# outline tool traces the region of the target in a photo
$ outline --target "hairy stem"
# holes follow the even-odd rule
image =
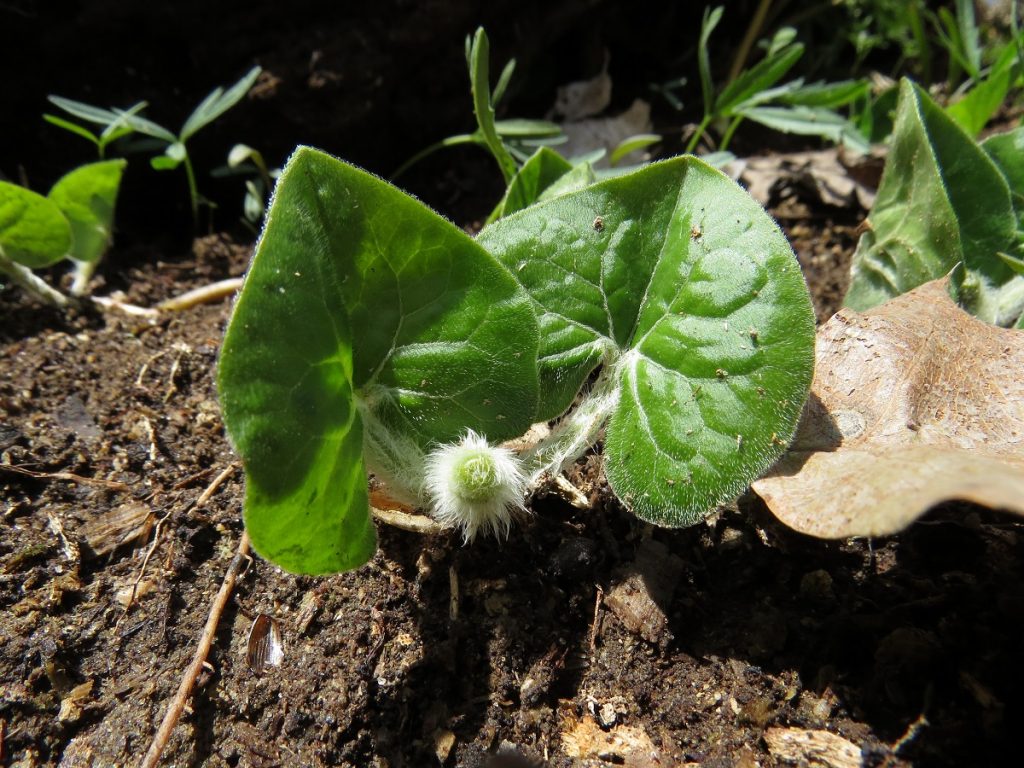
[[[13,283],[46,304],[59,308],[66,308],[69,303],[68,297],[56,290],[26,267],[9,259],[0,250],[0,272],[8,276]]]
[[[615,364],[606,364],[598,376],[590,391],[577,406],[560,420],[547,436],[523,454],[522,459],[530,487],[535,487],[545,473],[557,474],[567,465],[579,458],[596,440],[598,433],[617,404],[619,396],[619,367]]]

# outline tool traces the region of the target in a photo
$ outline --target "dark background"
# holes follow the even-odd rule
[[[666,150],[675,151],[684,122],[699,119],[701,109],[695,54],[704,3],[602,0],[526,1],[407,0],[258,2],[195,0],[162,3],[127,0],[6,0],[0,3],[0,69],[5,75],[4,107],[0,111],[0,174],[43,192],[69,168],[96,157],[90,144],[42,121],[42,112],[55,112],[45,96],[56,94],[104,107],[125,107],[139,100],[149,101],[146,116],[175,130],[212,87],[231,84],[256,63],[266,74],[250,97],[189,141],[202,192],[222,205],[209,227],[236,223],[243,189],[238,179],[216,180],[208,176],[237,141],[259,149],[271,165],[280,166],[298,143],[313,145],[386,176],[413,153],[438,139],[474,128],[463,49],[464,37],[482,23],[492,41],[492,80],[508,58],[515,56],[519,64],[503,106],[507,115],[541,118],[551,106],[557,85],[597,74],[608,49],[614,86],[611,112],[625,108],[637,96],[653,101],[656,129],[667,135]],[[183,172],[152,172],[145,154],[129,163],[117,222],[122,237],[157,229],[168,232],[168,217],[189,220]],[[449,215],[459,215],[458,197],[475,193],[458,186],[484,184],[500,191],[500,179],[484,153],[472,147],[444,152],[417,167],[402,184]],[[767,30],[789,22],[800,22],[801,39],[815,49],[801,64],[803,74],[848,76],[852,50],[837,31],[846,14],[829,3],[780,2]],[[753,0],[731,1],[712,39],[713,70],[722,77],[758,3]],[[686,111],[673,111],[648,85],[687,74]],[[482,173],[451,173],[458,163],[487,169]]]

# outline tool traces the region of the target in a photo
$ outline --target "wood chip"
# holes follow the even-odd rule
[[[62,723],[68,723],[77,721],[81,715],[85,704],[89,698],[93,689],[94,681],[91,679],[73,688],[63,697],[58,715],[58,721]]]
[[[771,755],[785,764],[791,764],[807,768],[860,768],[862,763],[861,756],[861,749],[843,737],[824,730],[806,730],[798,728],[770,728],[765,732],[764,738]]]
[[[664,609],[670,602],[684,565],[682,560],[670,552],[666,546],[649,538],[641,543],[634,562],[618,572],[619,579],[604,599],[605,605],[621,620],[628,630],[656,644],[666,637],[667,619]]]
[[[148,537],[154,523],[154,516],[149,505],[138,501],[122,504],[85,523],[78,532],[95,555],[104,555],[137,539]]]

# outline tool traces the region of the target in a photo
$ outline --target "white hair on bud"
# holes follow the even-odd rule
[[[462,529],[464,542],[471,542],[478,533],[491,534],[498,538],[507,538],[514,516],[526,511],[524,503],[527,481],[518,458],[511,450],[490,445],[485,437],[468,430],[458,443],[439,446],[428,454],[425,466],[424,493],[429,501],[430,513],[441,524]]]

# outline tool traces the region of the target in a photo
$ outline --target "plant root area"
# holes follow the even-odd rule
[[[626,514],[601,482],[597,452],[580,461],[569,477],[588,497],[592,508],[580,511],[555,495],[533,499],[532,513],[503,544],[488,539],[463,547],[456,534],[429,537],[380,525],[380,552],[356,572],[325,578],[293,577],[256,557],[242,575],[219,625],[206,669],[167,747],[164,764],[184,766],[571,766],[994,765],[1011,746],[1008,726],[1020,712],[1024,545],[1019,524],[963,504],[943,507],[902,535],[886,540],[830,542],[804,538],[775,523],[752,495],[688,530],[653,529]],[[114,313],[61,314],[32,305],[10,290],[1,296],[0,360],[0,477],[3,535],[0,539],[0,745],[7,765],[113,766],[138,764],[191,658],[210,606],[242,534],[243,478],[220,421],[213,378],[230,302],[202,305],[152,323]],[[244,272],[252,246],[212,235],[175,261],[137,260],[120,274],[129,302],[151,305],[182,290]],[[824,317],[836,308],[852,230],[829,221],[788,227]],[[818,735],[825,730],[859,750],[858,762],[788,760],[778,734]],[[276,619],[284,641],[283,662],[256,675],[245,661],[249,627],[260,613]]]

